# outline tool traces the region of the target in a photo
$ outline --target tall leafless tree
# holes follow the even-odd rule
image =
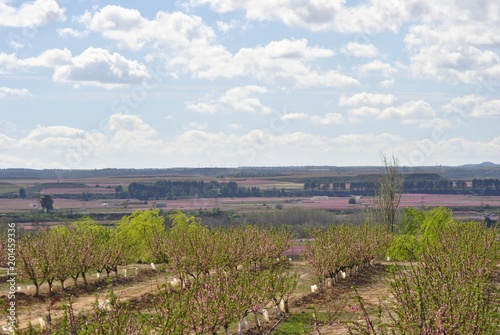
[[[388,231],[393,232],[398,223],[398,210],[403,189],[404,183],[404,175],[400,172],[398,159],[393,154],[390,159],[381,153],[381,157],[383,165],[383,171],[379,177],[377,192],[377,205],[375,209],[375,218],[377,222],[387,225]]]

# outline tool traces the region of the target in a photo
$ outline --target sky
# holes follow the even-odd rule
[[[402,166],[458,165],[488,161],[500,164],[500,1],[494,0],[219,0],[151,1],[48,0],[24,1],[0,0],[0,168],[71,169],[269,166],[329,166],[382,165],[381,157],[394,155]]]

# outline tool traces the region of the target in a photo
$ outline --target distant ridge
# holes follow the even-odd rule
[[[155,168],[137,169],[129,168],[79,169],[70,170],[66,169],[45,169],[39,170],[35,169],[17,168],[0,169],[0,180],[28,179],[33,180],[73,180],[89,178],[107,178],[120,177],[124,178],[159,177],[165,179],[182,176],[193,178],[202,177],[214,178],[277,177],[286,177],[292,175],[301,175],[313,177],[321,177],[345,175],[377,175],[383,171],[382,166],[295,166],[267,167],[263,166],[257,167],[246,166],[248,167],[223,168],[217,167],[193,168],[186,167],[170,168]],[[489,162],[484,162],[479,164],[470,164],[459,166],[401,166],[401,172],[405,174],[436,174],[443,178],[460,179],[487,178],[500,178],[500,164]]]
[[[495,167],[500,167],[500,164],[496,164],[492,162],[483,162],[479,164],[466,164],[461,166],[464,167],[482,167],[486,168]]]

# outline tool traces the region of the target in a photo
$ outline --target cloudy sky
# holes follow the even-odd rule
[[[500,1],[493,0],[275,0],[97,1],[37,0],[33,2],[0,0],[0,168],[23,167],[29,168],[190,167],[282,166],[289,165],[381,165],[380,154],[396,155],[402,165],[457,165],[487,161],[500,162]]]

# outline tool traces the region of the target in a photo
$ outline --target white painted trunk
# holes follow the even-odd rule
[[[280,302],[280,308],[281,312],[285,313],[289,313],[288,302],[283,299]]]
[[[264,308],[262,312],[264,320],[267,323],[271,322],[270,321],[268,311],[265,309]]]

